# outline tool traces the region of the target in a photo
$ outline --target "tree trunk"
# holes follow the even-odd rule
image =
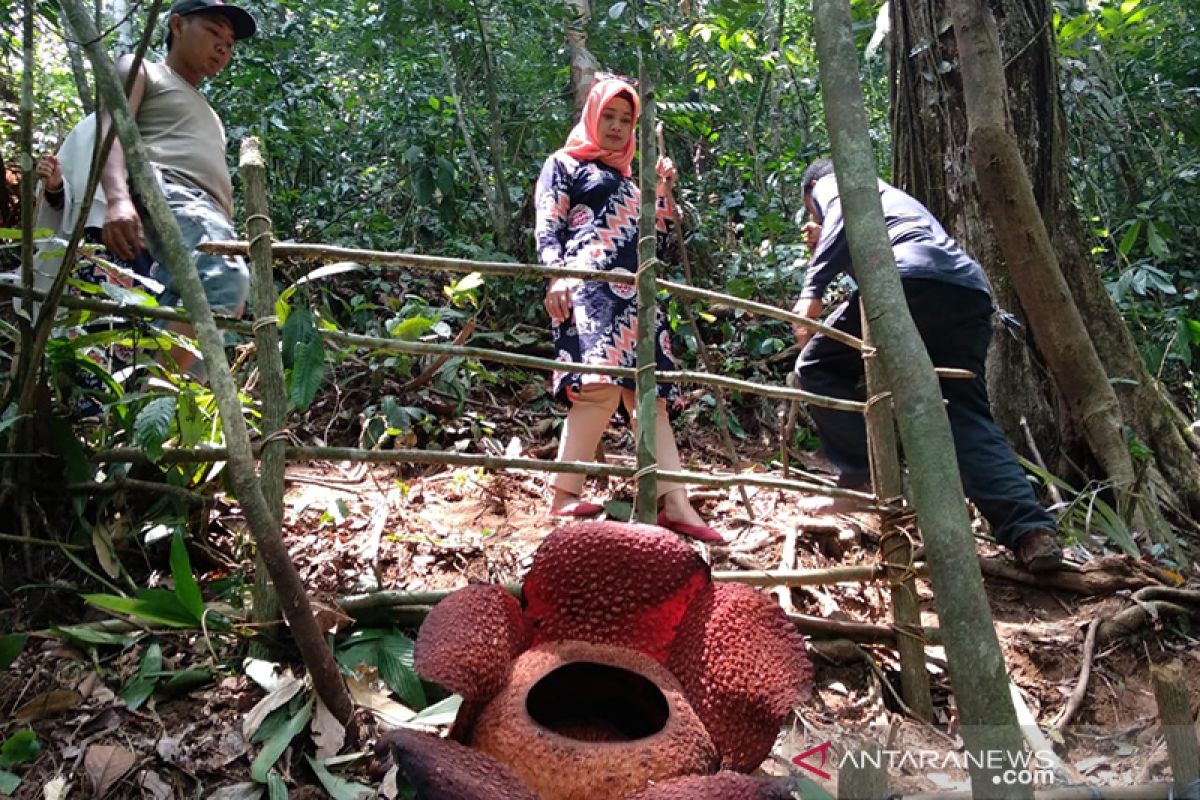
[[[586,28],[591,18],[590,0],[566,0],[567,5],[576,12],[576,19],[566,25],[566,41],[570,51],[571,83],[574,109],[573,120],[579,119],[596,73],[600,67],[599,63],[587,48]]]
[[[1064,277],[1104,368],[1114,385],[1124,423],[1155,453],[1149,477],[1157,495],[1193,514],[1200,512],[1200,471],[1195,460],[1200,446],[1189,430],[1187,421],[1140,359],[1130,333],[1102,283],[1095,266],[1068,180],[1066,127],[1061,105],[1049,4],[1042,0],[995,0],[996,18],[1006,82],[1009,118]],[[906,0],[892,3],[892,76],[895,179],[928,205],[959,240],[985,266],[1000,306],[1024,316],[991,226],[986,221],[974,175],[967,162],[967,127],[956,44],[944,0],[921,3]],[[1006,333],[995,337],[988,365],[994,416],[1016,441],[1020,416],[1029,417],[1039,447],[1052,457],[1079,444],[1080,431],[1056,413],[1058,401],[1051,374],[1046,373],[1038,351]],[[1066,462],[1050,463],[1059,472]]]
[[[1024,317],[992,228],[982,208],[977,184],[967,160],[967,124],[956,45],[945,0],[895,0],[890,4],[894,40],[891,47],[893,158],[894,182],[922,201],[986,270],[998,306]],[[1022,441],[1020,419],[1026,417],[1040,449],[1054,468],[1061,447],[1075,445],[1076,431],[1059,431],[1060,417],[1054,385],[1026,331],[1014,336],[1001,328],[994,337],[987,364],[989,391],[994,416],[1013,443]],[[1023,160],[1032,175],[1042,178],[1033,187],[1042,210],[1050,171],[1048,156],[1053,138],[1048,129],[1052,115],[1045,112],[1057,87],[1051,66],[1036,46],[1030,48],[1007,69],[1010,112]],[[1013,8],[999,19],[1002,52],[1014,53],[1029,42],[1046,21]],[[1006,6],[1015,6],[1023,0],[1000,0]]]
[[[911,466],[912,495],[923,539],[961,725],[960,731],[968,752],[978,756],[969,773],[976,798],[1033,798],[1032,785],[1002,784],[999,772],[983,754],[1004,753],[1012,760],[1024,749],[1009,691],[1004,658],[997,639],[960,491],[948,492],[945,488],[961,486],[951,433],[933,365],[908,312],[883,217],[856,60],[849,5],[845,0],[818,0],[814,4],[814,22],[820,66],[821,86],[849,245],[873,339],[880,343],[879,357],[894,400],[902,443]]]
[[[216,326],[197,272],[183,241],[178,226],[151,170],[139,132],[128,107],[115,67],[101,46],[98,33],[79,0],[63,0],[60,4],[72,27],[86,41],[85,50],[93,65],[96,84],[126,153],[130,182],[146,207],[150,226],[163,240],[163,262],[194,323],[209,374],[212,391],[216,399],[229,452],[229,467],[232,485],[254,537],[275,582],[285,615],[317,694],[339,721],[349,725],[354,706],[332,653],[315,618],[308,595],[283,541],[280,526],[272,517],[255,472],[252,449],[243,411],[224,351],[224,340]]]

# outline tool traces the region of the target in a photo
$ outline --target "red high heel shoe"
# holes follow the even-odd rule
[[[658,516],[657,521],[658,525],[674,532],[703,542],[715,544],[725,544],[726,540],[715,530],[709,526],[675,521],[670,519],[663,510]]]

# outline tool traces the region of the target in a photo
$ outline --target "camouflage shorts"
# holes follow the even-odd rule
[[[244,306],[249,290],[249,274],[244,259],[238,256],[225,257],[201,253],[195,250],[199,243],[209,241],[226,241],[236,239],[234,227],[218,204],[205,191],[162,179],[160,185],[181,231],[185,248],[190,251],[207,299],[214,312],[239,314]],[[158,243],[149,235],[148,248],[155,260],[149,275],[165,287],[158,301],[164,305],[179,305],[180,297],[173,287],[170,274],[161,262]]]

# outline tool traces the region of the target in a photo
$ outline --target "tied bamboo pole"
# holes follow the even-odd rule
[[[881,551],[889,577],[894,626],[903,633],[897,637],[901,664],[901,692],[906,705],[918,719],[926,723],[933,722],[932,699],[925,657],[924,643],[920,635],[921,621],[914,574],[910,566],[912,559],[912,545],[907,535],[896,522],[894,515],[887,522],[888,527],[881,542]],[[885,501],[902,494],[902,476],[895,431],[892,396],[886,392],[886,385],[872,343],[871,325],[867,313],[862,313],[866,349],[863,353],[867,395],[871,398],[866,407],[865,420],[874,494]]]
[[[266,187],[266,168],[258,137],[247,137],[240,147],[239,170],[245,189],[248,234],[250,238],[252,301],[256,317],[253,330],[263,405],[262,430],[266,440],[261,450],[259,472],[263,494],[274,524],[282,525],[284,485],[286,462],[284,452],[286,444],[282,436],[286,422],[288,403],[280,344],[278,321],[274,314],[277,295],[274,288],[271,234],[272,229]],[[253,611],[252,618],[255,623],[271,623],[279,619],[280,603],[261,550],[256,550],[254,582],[252,590]],[[269,648],[256,641],[251,647],[251,655],[260,658],[269,657]]]
[[[350,261],[365,265],[384,265],[462,273],[477,273],[515,278],[524,277],[569,277],[629,285],[635,285],[637,278],[629,273],[543,265],[480,261],[407,253],[401,253],[335,246],[316,243],[275,243],[273,253],[282,258],[328,261]],[[713,303],[805,327],[858,350],[863,347],[860,339],[819,322],[777,307],[721,293],[664,280],[657,280],[657,288],[665,290],[672,296]],[[249,245],[243,241],[212,242],[200,243],[196,249],[206,253],[220,255],[247,255]]]
[[[655,117],[655,95],[644,60],[646,46],[643,40],[638,46],[639,84],[642,102],[639,135],[639,175],[641,202],[638,236],[638,267],[636,275],[637,329],[636,416],[637,420],[636,449],[638,470],[634,512],[636,521],[653,524],[656,520],[657,492],[657,456],[656,437],[657,405],[656,354],[657,291],[656,284],[657,254],[656,211],[657,157],[653,136]]]
[[[252,449],[237,390],[225,356],[223,339],[216,326],[195,266],[182,240],[179,228],[151,169],[135,120],[131,115],[114,66],[102,46],[98,31],[79,0],[61,0],[60,4],[71,26],[85,41],[85,50],[94,68],[97,86],[125,151],[130,180],[159,240],[161,258],[195,323],[209,378],[218,406],[230,456],[230,476],[240,504],[279,591],[284,612],[318,696],[343,725],[350,724],[354,706],[331,651],[314,616],[309,598],[283,541],[280,526],[274,522],[255,474]]]
[[[1192,784],[1200,780],[1200,751],[1193,722],[1188,688],[1184,670],[1180,662],[1176,661],[1164,666],[1152,666],[1150,670],[1155,698],[1159,713],[1160,724],[1167,747],[1174,787],[1181,797],[1186,796]]]
[[[671,217],[680,259],[688,285],[694,284],[691,265],[683,230],[684,218],[673,191],[669,191],[666,199],[668,211]],[[730,416],[724,392],[719,388],[713,393],[716,403],[718,429],[732,469],[737,469],[738,461],[728,422]],[[706,373],[715,374],[697,320],[687,299],[679,298],[685,321],[691,328],[696,342],[699,359]],[[749,519],[754,522],[756,516],[748,494],[744,487],[739,487],[739,497]],[[659,152],[664,158],[666,153],[662,122],[656,124],[656,143]]]

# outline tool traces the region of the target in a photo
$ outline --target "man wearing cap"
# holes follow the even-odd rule
[[[257,27],[254,18],[244,9],[215,0],[176,0],[168,16],[167,57],[162,63],[144,62],[129,93],[128,105],[136,120],[147,155],[189,248],[212,310],[240,316],[249,290],[248,270],[240,257],[223,258],[193,251],[200,241],[235,239],[232,221],[232,184],[226,160],[224,127],[219,117],[197,88],[202,80],[219,74],[230,62],[235,41],[253,36]],[[124,153],[118,139],[113,146],[101,176],[107,207],[100,238],[111,253],[142,272],[150,261],[159,261],[160,243],[129,187]],[[167,270],[159,262],[148,266],[152,277],[164,285],[162,303],[178,302]],[[124,56],[116,67],[124,80],[132,66],[133,56]],[[191,366],[191,354],[177,350],[173,355],[180,368]]]

